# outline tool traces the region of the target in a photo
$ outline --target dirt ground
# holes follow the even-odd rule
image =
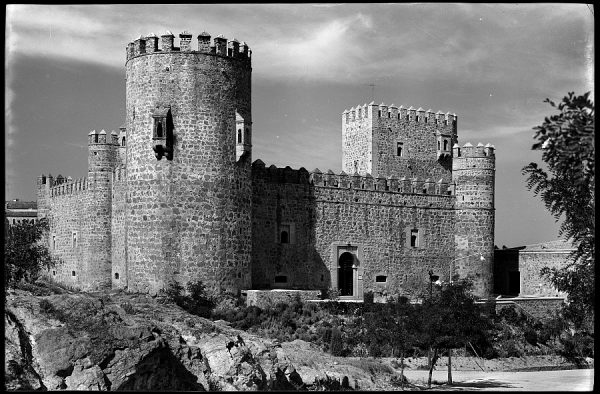
[[[447,380],[447,370],[439,370],[433,371],[433,382],[437,383],[432,386],[433,390],[454,391],[592,391],[594,387],[594,369],[584,369],[549,371],[525,372],[494,371],[490,372],[476,371],[452,371],[454,385],[450,386],[445,384]],[[418,370],[406,370],[405,374],[409,381],[422,387],[426,386],[428,375],[428,371]]]

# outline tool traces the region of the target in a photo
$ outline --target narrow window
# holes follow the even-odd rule
[[[74,249],[77,248],[77,232],[72,232],[72,246]]]
[[[287,276],[285,275],[279,275],[275,276],[275,283],[287,283]]]
[[[238,143],[242,143],[242,130],[240,129],[238,129],[237,140]]]
[[[419,117],[417,114],[416,118],[416,122],[419,122]]]
[[[441,148],[441,146],[440,141],[437,141],[437,149],[440,150]]]
[[[397,156],[402,157],[403,155],[403,143],[401,142],[397,142]]]
[[[409,114],[406,115],[406,119],[407,121],[411,118],[409,118]]]
[[[419,236],[419,230],[416,229],[412,229],[410,233],[410,243],[411,247],[418,247],[419,245],[419,239],[418,234]]]
[[[285,244],[289,243],[289,233],[285,230],[281,232],[281,242],[282,244],[286,243]]]
[[[115,279],[117,279],[118,281],[119,277],[119,273],[115,273],[114,275]]]
[[[391,118],[391,112],[388,112],[388,118]]]
[[[162,122],[159,122],[161,121],[157,119],[156,122],[156,136],[157,138],[161,138],[163,137]]]
[[[457,156],[460,157],[461,155],[461,150],[459,147],[457,150]]]
[[[53,276],[57,275],[56,274],[56,272],[54,269],[53,271]]]
[[[98,136],[96,133],[94,136],[94,142],[97,143],[98,143]]]
[[[56,248],[56,237],[54,234],[52,237],[52,249],[55,250]]]
[[[126,143],[126,141],[125,137],[123,137],[121,142],[121,146],[122,146],[124,147]]]
[[[448,141],[446,140],[444,140],[444,151],[447,151],[448,149]]]
[[[75,271],[72,271],[72,275],[73,277],[76,276]]]
[[[400,113],[398,113],[397,118],[399,121],[400,119]]]
[[[424,119],[425,123],[428,123],[428,117],[425,117]]]
[[[387,276],[383,275],[377,275],[375,279],[375,282],[378,283],[386,283],[387,281]]]
[[[378,111],[378,116],[381,117],[381,110]]]

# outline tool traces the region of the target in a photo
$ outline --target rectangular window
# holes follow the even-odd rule
[[[377,275],[375,279],[376,283],[386,283],[387,281],[387,276],[383,275]]]
[[[72,248],[77,248],[77,232],[72,232]]]
[[[403,143],[401,142],[397,142],[397,155],[398,157],[402,157],[403,155]]]
[[[54,235],[52,235],[52,249],[55,250],[56,248],[56,236]]]
[[[419,230],[417,229],[412,229],[410,232],[410,243],[411,247],[419,247]]]

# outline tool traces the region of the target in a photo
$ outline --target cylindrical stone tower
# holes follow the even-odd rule
[[[126,75],[127,187],[126,207],[127,233],[127,281],[129,290],[156,293],[165,288],[171,280],[185,285],[189,281],[201,280],[210,287],[233,291],[250,287],[251,216],[251,163],[250,150],[236,158],[236,127],[242,119],[244,128],[251,132],[251,62],[247,47],[234,51],[221,50],[227,41],[224,37],[215,37],[215,46],[201,45],[198,51],[193,50],[189,32],[181,33],[182,48],[174,47],[174,36],[169,31],[158,40],[153,36],[137,39],[127,47]],[[208,35],[203,32],[198,41],[206,40]]]
[[[455,241],[456,254],[453,271],[462,278],[471,277],[474,283],[474,293],[481,297],[488,297],[493,290],[494,225],[495,221],[494,195],[495,183],[495,156],[494,147],[490,145],[473,147],[470,143],[466,143],[462,148],[455,144],[453,148],[452,176],[455,184],[456,206],[456,218]]]
[[[88,189],[83,201],[82,221],[81,225],[82,233],[78,235],[82,253],[78,278],[79,284],[83,290],[93,290],[110,288],[112,264],[111,249],[112,186],[113,171],[118,157],[118,146],[115,140],[103,130],[99,132],[94,131],[89,132],[88,139]]]

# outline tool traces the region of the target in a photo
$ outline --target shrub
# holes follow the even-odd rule
[[[190,313],[203,317],[209,317],[212,309],[215,305],[213,300],[207,293],[206,289],[202,281],[199,280],[195,282],[188,282],[187,287],[187,294],[183,295],[183,286],[177,282],[173,281],[169,283],[165,292],[168,298],[173,302]]]
[[[339,328],[335,327],[331,332],[330,347],[330,353],[334,356],[341,356],[343,351],[343,345],[342,334]]]

